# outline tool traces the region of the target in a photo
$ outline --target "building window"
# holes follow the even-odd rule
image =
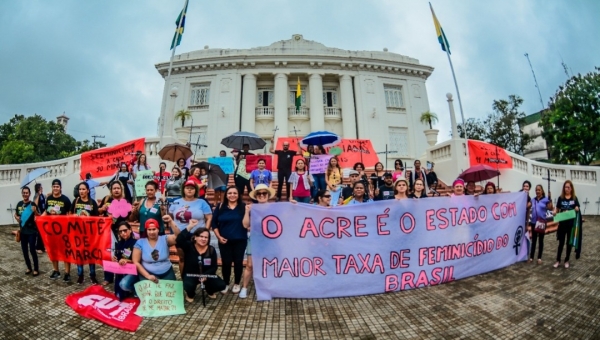
[[[387,108],[396,109],[405,109],[402,92],[402,88],[398,86],[384,86],[385,98]]]
[[[195,85],[192,85],[191,90],[190,103],[190,107],[208,107],[209,103],[210,84],[199,84]]]
[[[292,86],[294,87],[290,87],[289,101],[288,105],[291,106],[295,106],[296,99],[296,92],[297,86]],[[302,106],[306,106],[306,102],[308,94],[307,93],[306,88],[305,86],[301,86],[301,102]]]
[[[324,88],[323,95],[323,105],[326,107],[336,107],[338,106],[337,95],[337,89],[335,88]]]
[[[258,96],[257,100],[258,106],[262,106],[265,107],[269,106],[273,106],[274,96],[273,88],[258,88]]]
[[[389,141],[390,151],[393,151],[393,154],[400,156],[409,156],[409,147],[408,130],[405,128],[393,127],[389,127]]]

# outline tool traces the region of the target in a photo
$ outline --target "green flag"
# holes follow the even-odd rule
[[[176,28],[175,32],[170,49],[172,50],[175,46],[179,46],[181,41],[183,32],[184,32],[185,20],[187,12],[188,1],[187,0],[183,9],[180,13],[175,23],[176,24]]]

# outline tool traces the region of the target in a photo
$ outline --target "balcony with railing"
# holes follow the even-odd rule
[[[262,107],[257,107],[255,111],[256,117],[256,119],[263,120],[273,120],[274,118],[274,108],[272,107],[264,107],[260,106]]]
[[[325,120],[340,120],[342,119],[341,114],[341,109],[336,107],[324,107],[324,116]]]
[[[309,108],[305,107],[300,107],[298,111],[295,106],[293,107],[289,107],[288,110],[288,118],[294,120],[307,120],[310,118],[309,113]]]

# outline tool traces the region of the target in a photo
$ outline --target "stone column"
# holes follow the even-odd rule
[[[453,103],[452,95],[451,93],[447,93],[446,95],[449,107],[451,121],[452,135],[452,139],[459,139],[460,137],[458,132],[457,125],[454,108]],[[464,126],[463,129],[465,128]]]
[[[288,78],[285,73],[278,73],[275,75],[274,88],[274,110],[274,129],[276,126],[278,130],[276,134],[278,136],[289,136],[288,123],[288,99],[289,93]]]
[[[355,115],[354,94],[352,88],[352,77],[348,75],[342,75],[340,78],[341,109],[342,118],[343,136],[345,138],[356,138],[356,119]]]
[[[255,74],[245,74],[243,80],[242,110],[242,125],[241,127],[242,131],[255,132],[255,119],[256,99],[257,95],[256,78]]]
[[[169,92],[170,97],[169,104],[169,108],[167,109],[169,114],[165,113],[163,117],[164,121],[163,126],[163,138],[172,138],[174,135],[174,125],[175,105],[176,97],[177,99],[179,89],[174,85]]]
[[[323,88],[322,75],[320,74],[314,73],[309,76],[309,82],[310,116],[310,122],[311,132],[322,130],[324,130],[324,117],[323,94]]]

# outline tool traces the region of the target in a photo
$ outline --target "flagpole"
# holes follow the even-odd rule
[[[173,61],[177,46],[178,46],[177,42],[180,35],[180,31],[181,25],[187,13],[184,13],[184,16],[180,17],[176,31],[176,34],[174,38],[174,44],[168,70],[167,76],[165,80],[165,85],[163,93],[163,101],[161,110],[163,114],[161,124],[161,134],[160,132],[161,141],[164,134],[164,120],[166,116],[166,106],[168,87],[169,82],[172,69]],[[184,0],[184,6],[180,14],[187,8],[188,2],[190,0]]]

